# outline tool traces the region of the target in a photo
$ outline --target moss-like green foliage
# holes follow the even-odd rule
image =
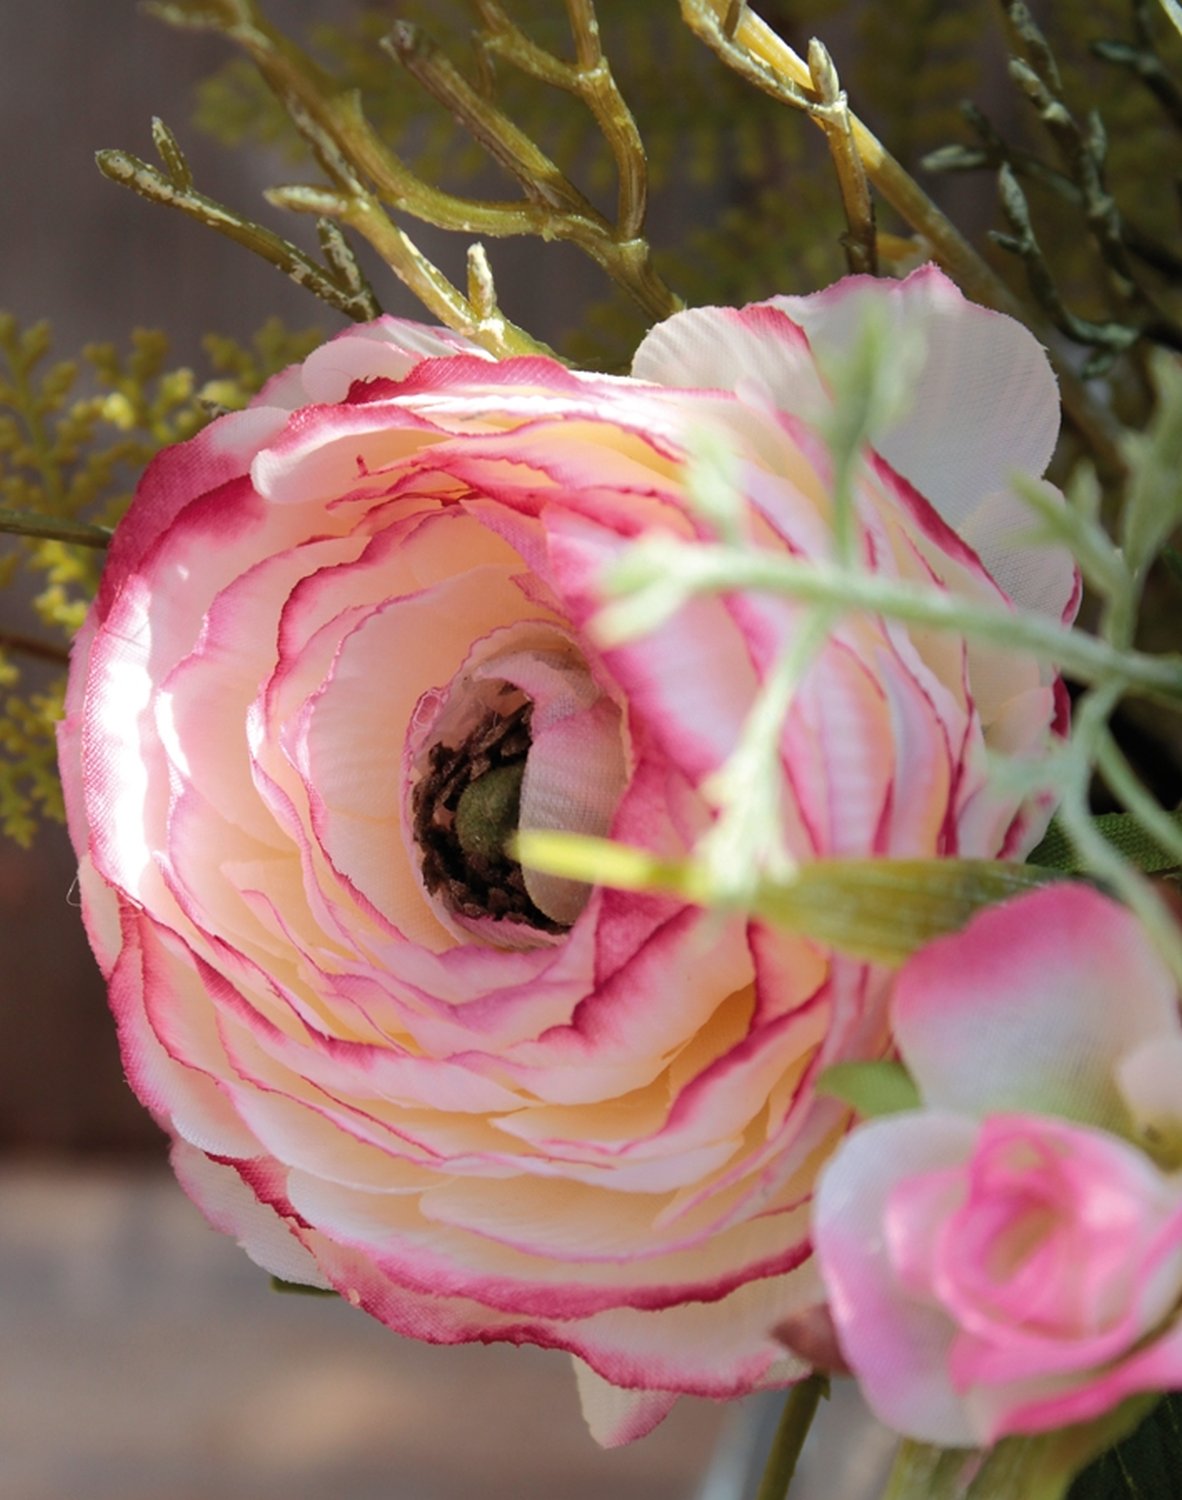
[[[241,407],[272,373],[301,357],[323,337],[316,329],[292,335],[273,319],[246,345],[212,335],[205,342],[209,370],[202,380],[190,369],[169,367],[167,338],[163,333],[137,330],[124,353],[109,344],[88,346],[77,359],[52,360],[49,324],[22,329],[11,316],[0,314],[0,508],[58,522],[89,522],[112,527],[127,508],[138,474],[160,448],[195,434],[219,407]],[[56,778],[53,723],[59,716],[67,648],[93,597],[102,564],[102,550],[56,539],[0,535],[0,585],[31,598],[37,633],[0,631],[0,830],[26,845],[34,834],[37,811],[60,817],[61,800]]]

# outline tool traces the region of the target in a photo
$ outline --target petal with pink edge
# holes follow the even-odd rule
[[[170,1161],[183,1188],[214,1228],[233,1237],[255,1263],[283,1281],[326,1289],[332,1286],[313,1258],[275,1209],[259,1200],[232,1166],[216,1161],[181,1140],[173,1144]]]
[[[1130,1122],[1117,1077],[1118,1060],[1134,1047],[1176,1034],[1176,989],[1165,966],[1147,944],[1140,924],[1127,910],[1083,884],[1062,883],[983,911],[960,933],[933,943],[914,956],[899,974],[893,1000],[893,1021],[899,1048],[928,1105],[975,1114],[1028,1111],[1055,1114],[1124,1134]]]
[[[813,1234],[843,1354],[858,1378],[868,1404],[883,1423],[916,1439],[946,1446],[975,1446],[979,1440],[947,1371],[956,1329],[941,1309],[914,1301],[896,1280],[883,1231],[890,1194],[905,1178],[959,1165],[971,1151],[976,1123],[959,1116],[925,1111],[870,1121],[849,1137],[823,1171],[814,1203]]]
[[[605,1449],[622,1446],[647,1435],[669,1414],[677,1399],[677,1392],[645,1390],[625,1390],[606,1381],[576,1356],[573,1362],[582,1413],[593,1438]]]

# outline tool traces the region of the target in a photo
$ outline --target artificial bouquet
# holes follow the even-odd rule
[[[780,282],[726,305],[686,305],[645,238],[647,156],[591,0],[465,7],[477,44],[469,69],[407,20],[385,16],[380,43],[517,186],[513,201],[459,195],[407,162],[371,117],[370,53],[355,36],[336,77],[247,0],[168,0],[163,19],[224,34],[254,68],[219,80],[261,130],[280,105],[319,177],[267,196],[318,221],[319,255],[201,194],[174,132],[154,122],[159,165],[102,151],[105,174],[254,248],[348,320],[336,334],[178,396],[159,443],[107,450],[65,484],[59,472],[148,399],[133,387],[68,404],[66,376],[27,397],[43,342],[5,324],[4,529],[17,560],[49,573],[40,618],[74,635],[61,704],[19,694],[19,660],[56,651],[44,632],[0,636],[10,688],[0,781],[7,832],[23,839],[57,793],[38,754],[52,719],[86,928],[108,987],[130,1085],[171,1136],[175,1174],[204,1213],[278,1279],[338,1296],[401,1334],[441,1343],[505,1340],[569,1352],[591,1432],[608,1446],[644,1437],[684,1394],[726,1399],[783,1387],[787,1401],[760,1495],[782,1495],[826,1381],[853,1376],[877,1418],[901,1437],[891,1497],[1169,1493],[1153,1475],[1182,1473],[1174,1390],[1182,1390],[1182,943],[1168,876],[1182,864],[1176,801],[1182,658],[1155,649],[1180,576],[1171,538],[1182,518],[1182,258],[1109,192],[1100,116],[1074,113],[1053,44],[1020,3],[1006,3],[1014,77],[1045,129],[1046,150],[1013,145],[977,111],[978,146],[948,148],[933,165],[995,171],[1013,285],[965,240],[855,115],[820,41],[802,58],[747,5],[685,0],[632,16],[653,45],[678,35],[741,80],[821,127],[848,274],[810,293]],[[501,311],[485,242],[515,233],[571,242],[628,294],[644,319],[625,364],[592,338],[578,363],[545,346]],[[504,74],[572,97],[601,134],[619,191],[611,214],[506,109]],[[1177,124],[1180,12],[1132,4],[1130,33],[1100,56]],[[1059,283],[1027,200],[1037,186],[1079,219]],[[429,323],[386,315],[352,245],[359,240],[422,302]],[[407,234],[413,218],[474,236],[459,286]],[[129,504],[110,498],[115,462],[148,459]],[[1149,779],[1128,748],[1127,721],[1171,766]],[[1102,311],[1070,311],[1070,295],[1097,266]]]

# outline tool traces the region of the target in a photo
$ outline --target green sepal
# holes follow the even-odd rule
[[[1078,1489],[1098,1469],[1113,1459],[1120,1473],[1124,1466],[1110,1450],[1130,1437],[1140,1438],[1139,1426],[1160,1398],[1155,1394],[1132,1398],[1095,1421],[1029,1437],[1006,1438],[984,1453],[962,1449],[946,1449],[905,1440],[900,1446],[883,1500],[1166,1500],[1175,1493],[1174,1489],[1135,1488],[1130,1475],[1122,1476],[1127,1488]]]
[[[896,1061],[877,1061],[837,1063],[823,1070],[816,1080],[815,1092],[836,1098],[850,1105],[861,1117],[872,1118],[919,1108],[921,1100],[917,1086],[903,1064]]]
[[[670,892],[702,906],[731,904],[775,926],[797,931],[821,943],[870,961],[897,965],[933,939],[961,929],[979,909],[1060,878],[1054,872],[1025,865],[983,860],[821,859],[802,866],[785,880],[758,880],[739,902],[728,900],[713,887],[709,868],[700,862],[662,860],[644,850],[580,835],[533,830],[519,834],[511,846],[522,863],[555,875],[619,889]]]

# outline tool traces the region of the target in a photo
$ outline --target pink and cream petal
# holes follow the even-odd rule
[[[954,1327],[939,1307],[914,1301],[896,1281],[883,1233],[889,1195],[907,1176],[959,1165],[971,1149],[975,1125],[962,1117],[948,1114],[935,1121],[927,1111],[866,1123],[848,1139],[822,1173],[815,1198],[813,1233],[843,1354],[858,1377],[862,1392],[875,1415],[885,1424],[912,1437],[944,1446],[975,1446],[979,1440],[947,1371],[955,1334]]]
[[[899,975],[893,1001],[893,1023],[900,1050],[929,1105],[972,1113],[1027,1111],[1051,1114],[1123,1132],[1130,1124],[1116,1076],[1117,1059],[1141,1043],[1168,1036],[1176,1030],[1176,992],[1167,970],[1146,942],[1141,927],[1131,913],[1085,885],[1063,883],[981,912],[963,932],[933,943],[912,958]]]

